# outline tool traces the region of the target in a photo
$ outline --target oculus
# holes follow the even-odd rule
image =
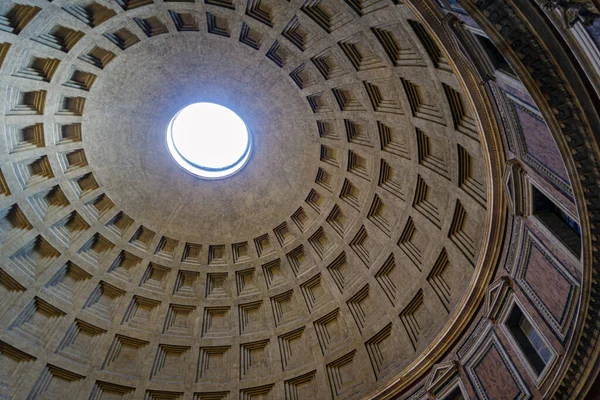
[[[167,128],[166,139],[167,147],[172,157],[178,165],[188,172],[203,179],[222,179],[230,176],[242,169],[248,160],[251,152],[251,138],[247,127],[243,120],[234,112],[228,108],[214,103],[201,102],[188,105],[176,113],[171,120]]]

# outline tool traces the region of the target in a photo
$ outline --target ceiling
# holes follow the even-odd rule
[[[0,142],[0,260],[7,299],[20,290],[26,293],[9,308],[0,308],[3,328],[0,338],[62,373],[81,397],[87,397],[85,386],[102,393],[141,393],[156,391],[236,398],[301,396],[362,398],[407,373],[439,342],[466,300],[490,228],[488,165],[479,123],[452,63],[407,5],[388,2],[299,1],[195,2],[83,0],[77,3],[39,0],[16,10],[11,2],[1,4],[12,23],[0,34],[0,92],[5,100],[0,118],[7,140]],[[246,167],[231,178],[203,181],[181,170],[166,153],[165,128],[178,109],[201,100],[225,105],[243,117],[253,136],[253,153]]]

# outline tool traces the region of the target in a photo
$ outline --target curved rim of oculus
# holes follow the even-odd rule
[[[178,166],[194,176],[209,180],[223,179],[231,176],[241,170],[249,160],[252,148],[252,142],[250,133],[246,124],[237,114],[228,108],[218,104],[206,102],[196,102],[188,105],[177,112],[170,121],[167,127],[166,142],[169,153]]]

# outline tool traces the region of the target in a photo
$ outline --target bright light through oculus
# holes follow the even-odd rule
[[[241,169],[249,158],[251,147],[250,135],[244,122],[237,114],[225,107],[211,103],[194,103],[182,109],[172,118],[167,129],[167,146],[172,156],[179,165],[189,172],[202,178],[213,179],[223,178],[231,175]]]

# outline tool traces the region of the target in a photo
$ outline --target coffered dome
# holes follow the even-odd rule
[[[501,264],[514,261],[507,209],[519,210],[513,198],[518,172],[504,172],[504,161],[517,151],[504,135],[507,125],[496,119],[490,101],[497,93],[484,94],[471,67],[417,5],[389,1],[177,0],[34,0],[23,2],[4,1],[0,7],[0,89],[5,103],[0,118],[6,139],[0,143],[0,398],[68,398],[223,399],[384,398],[406,393],[475,328],[474,317],[492,309],[495,296],[482,297]],[[210,102],[230,108],[243,119],[252,137],[251,155],[242,170],[223,179],[205,180],[183,171],[169,154],[166,142],[168,124],[179,110],[195,102]],[[570,201],[565,210],[580,230],[570,176],[574,172],[536,110],[521,114],[514,108],[511,123],[524,125],[523,148],[546,147],[538,163],[554,163],[547,176],[548,196]],[[565,281],[579,288],[578,273],[566,267]],[[560,246],[574,266],[576,257]],[[558,235],[562,247],[572,243]],[[508,204],[501,191],[508,190]]]

